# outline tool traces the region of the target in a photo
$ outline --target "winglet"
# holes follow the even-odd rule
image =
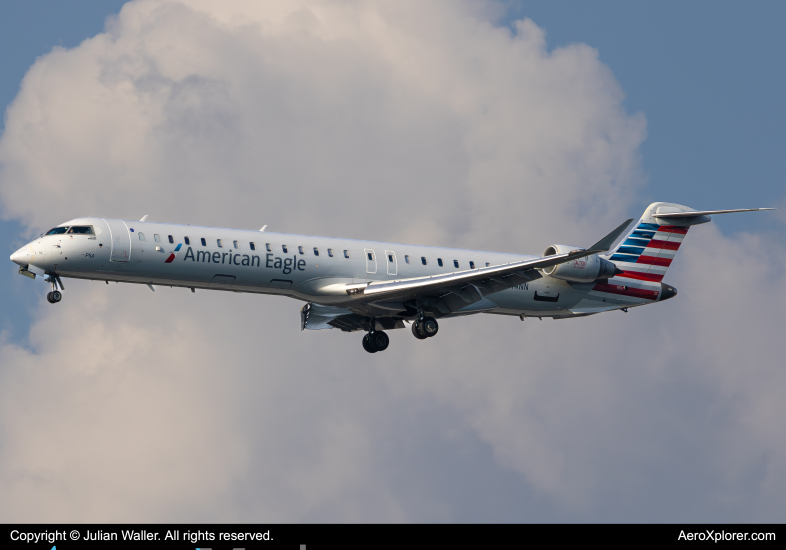
[[[148,217],[148,215],[144,215],[139,221],[141,222],[145,222]]]
[[[633,221],[633,219],[628,219],[602,239],[589,248],[593,253],[608,251],[617,239],[628,227]]]

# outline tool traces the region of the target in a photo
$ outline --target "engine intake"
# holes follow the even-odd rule
[[[543,274],[559,279],[575,282],[592,282],[599,279],[605,279],[610,278],[617,274],[622,273],[615,264],[598,256],[597,253],[589,256],[578,258],[571,261],[542,269]],[[561,254],[581,249],[578,247],[563,245],[551,245],[544,252],[543,257],[547,257],[552,255]]]

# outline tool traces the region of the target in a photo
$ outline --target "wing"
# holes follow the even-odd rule
[[[484,295],[492,294],[541,277],[538,270],[609,250],[614,242],[627,228],[633,220],[629,219],[623,223],[591,247],[565,253],[482,268],[451,273],[447,274],[413,278],[396,281],[383,281],[346,285],[344,289],[351,299],[352,304],[348,306],[356,311],[355,304],[360,306],[374,302],[395,302],[420,298],[430,298],[434,300],[434,305],[444,313],[453,312],[480,301]]]

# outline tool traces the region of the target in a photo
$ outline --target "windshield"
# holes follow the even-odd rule
[[[93,234],[93,231],[91,226],[72,226],[68,232],[70,234]]]
[[[68,227],[55,227],[45,234],[47,235],[65,234],[68,229]]]

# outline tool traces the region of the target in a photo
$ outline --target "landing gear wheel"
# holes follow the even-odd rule
[[[46,297],[49,303],[54,303],[52,299],[52,296],[53,292],[51,291],[49,292],[48,292]]]
[[[418,339],[422,340],[427,338],[421,331],[420,321],[417,320],[412,323],[412,325],[411,329],[414,336]]]
[[[428,337],[432,337],[436,335],[438,331],[439,327],[437,322],[435,318],[431,317],[425,317],[420,323],[420,329],[421,333]]]
[[[56,291],[51,292],[51,302],[53,303],[57,303],[62,300],[62,295],[60,291],[54,290]]]
[[[376,351],[382,351],[386,350],[389,344],[389,337],[385,332],[381,331],[377,331],[373,333],[372,332],[370,340],[374,347]]]
[[[377,351],[373,345],[371,341],[371,335],[367,333],[363,338],[362,343],[363,347],[367,352],[372,353],[376,353]]]

